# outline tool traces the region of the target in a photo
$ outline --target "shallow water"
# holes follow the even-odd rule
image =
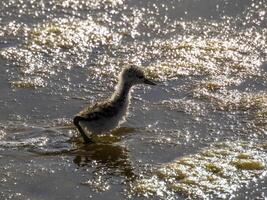
[[[267,139],[267,67],[266,60],[267,23],[266,16],[267,4],[266,0],[181,0],[177,1],[95,0],[91,1],[73,0],[34,0],[30,1],[16,0],[1,0],[0,5],[0,162],[0,195],[1,199],[165,199],[186,199],[190,198],[215,199],[267,199],[266,143]],[[156,87],[139,86],[134,89],[129,116],[123,126],[110,134],[95,138],[96,144],[86,146],[82,144],[71,122],[74,115],[84,106],[106,98],[111,94],[117,81],[116,76],[123,66],[133,63],[143,67],[148,75],[159,83]],[[172,165],[170,171],[161,172]]]

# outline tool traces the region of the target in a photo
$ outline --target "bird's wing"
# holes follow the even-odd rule
[[[111,117],[117,114],[118,110],[114,104],[107,102],[103,104],[98,104],[92,107],[87,107],[78,114],[78,116],[80,116],[88,120],[85,121],[91,121],[96,120],[107,117]]]

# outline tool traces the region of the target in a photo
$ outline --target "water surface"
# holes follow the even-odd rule
[[[170,0],[166,1],[154,0],[145,1],[127,0],[84,1],[78,0],[34,0],[30,1],[16,0],[1,0],[0,5],[0,162],[0,199],[145,199],[186,199],[190,198],[215,199],[267,199],[266,157],[267,99],[266,88],[267,84],[266,43],[267,39],[266,0]],[[137,86],[134,90],[128,119],[121,127],[110,134],[96,138],[97,144],[85,145],[77,138],[78,134],[72,124],[72,118],[83,106],[108,98],[112,93],[117,81],[117,75],[124,66],[132,63],[142,66],[148,75],[159,83],[156,87]]]

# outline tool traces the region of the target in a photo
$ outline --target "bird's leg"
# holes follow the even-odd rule
[[[83,139],[86,144],[93,143],[94,143],[85,133],[81,127],[79,123],[81,121],[86,121],[87,119],[83,117],[79,116],[75,116],[73,122],[74,124],[78,129],[80,133],[83,138]]]

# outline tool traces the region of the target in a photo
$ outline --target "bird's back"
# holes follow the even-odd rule
[[[107,132],[117,127],[124,118],[127,112],[128,102],[127,100],[123,100],[119,101],[109,101],[101,103],[98,103],[91,107],[87,107],[81,111],[78,115],[88,120],[84,121],[81,121],[80,123],[82,127],[87,134],[87,135],[94,134],[99,134]]]

